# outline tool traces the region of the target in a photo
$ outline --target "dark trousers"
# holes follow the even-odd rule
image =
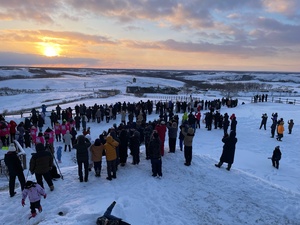
[[[77,161],[78,167],[78,175],[81,182],[83,179],[83,170],[82,172],[83,167],[81,166],[84,166],[84,179],[87,180],[88,178],[89,169],[89,165],[88,160],[84,160],[86,161]]]
[[[277,168],[278,170],[279,166],[279,160],[273,160],[272,158],[272,163],[273,167]]]
[[[162,176],[162,163],[161,159],[151,159],[152,172],[152,176],[158,176],[156,175]]]
[[[70,153],[71,151],[71,145],[67,145],[65,145],[64,150],[66,153],[67,147],[68,146],[69,150]]]
[[[25,182],[25,178],[23,172],[22,172],[16,175],[9,175],[9,190],[10,196],[13,196],[14,195],[15,183],[15,182],[17,176],[20,183],[22,192],[24,190]]]
[[[13,142],[15,139],[15,133],[10,133],[10,143],[14,143]]]
[[[259,130],[260,129],[261,129],[263,126],[266,131],[266,123],[261,123]]]
[[[54,135],[56,136],[56,141],[58,141],[56,142],[61,141],[61,135],[59,134]]]
[[[99,162],[94,162],[94,168],[96,175],[96,176],[100,176],[101,172],[102,161],[97,161]]]
[[[184,150],[183,149],[183,143],[184,139],[179,139],[179,143],[180,151]]]
[[[36,213],[36,210],[34,209],[37,209],[41,207],[40,202],[40,200],[39,200],[35,202],[30,202],[30,205],[31,213]]]
[[[107,172],[108,178],[109,178],[113,177],[111,176],[116,177],[116,160],[110,160],[112,161],[107,161]]]
[[[184,154],[186,162],[186,164],[190,165],[192,160],[192,146],[184,146]]]
[[[48,172],[41,174],[39,174],[35,173],[36,180],[39,185],[43,188],[44,188],[43,182],[43,178],[44,178],[49,187],[53,186],[52,178],[49,170]]]
[[[169,138],[169,151],[174,153],[176,148],[176,138]]]

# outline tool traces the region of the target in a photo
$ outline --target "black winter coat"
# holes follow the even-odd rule
[[[224,143],[223,147],[223,151],[221,156],[220,159],[221,162],[225,162],[229,164],[233,164],[234,160],[235,150],[235,146],[237,142],[237,138],[235,137],[236,135],[235,131],[231,131],[229,136],[225,137],[223,137],[222,142]]]
[[[42,151],[38,151],[32,155],[30,162],[30,166],[29,171],[30,169],[31,173],[42,174],[47,173],[52,168],[53,164],[53,158],[50,152],[49,151],[41,150]]]
[[[76,155],[77,161],[81,161],[80,162],[84,161],[88,161],[89,158],[88,149],[91,144],[89,140],[82,135],[79,135],[77,138],[77,145],[76,143],[73,147],[78,151],[76,151]]]
[[[23,168],[21,164],[21,162],[16,152],[14,151],[10,151],[4,155],[4,161],[8,169],[9,173],[9,175],[14,176],[19,175],[17,174],[23,173]]]
[[[282,156],[280,149],[279,148],[275,148],[274,152],[273,150],[272,160],[280,160],[281,158],[281,154]]]
[[[153,137],[150,142],[149,145],[149,150],[150,158],[153,159],[157,159],[161,158],[161,154],[160,147],[161,143],[159,138],[157,137],[158,138]]]

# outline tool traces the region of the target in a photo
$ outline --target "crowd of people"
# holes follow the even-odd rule
[[[51,171],[54,166],[55,153],[54,142],[63,142],[65,152],[76,148],[76,158],[78,166],[78,177],[80,182],[88,182],[90,173],[93,167],[95,177],[100,177],[102,168],[102,157],[105,156],[107,175],[106,179],[110,181],[117,178],[118,166],[124,167],[128,160],[128,149],[132,159],[132,165],[138,165],[140,161],[140,145],[145,144],[145,156],[151,163],[152,176],[162,178],[162,158],[165,153],[165,140],[167,135],[169,153],[175,153],[177,143],[180,151],[184,151],[185,165],[190,167],[192,159],[193,140],[197,131],[201,127],[201,123],[205,124],[207,131],[214,129],[223,129],[224,133],[222,140],[224,144],[219,163],[214,166],[221,168],[223,163],[228,163],[227,170],[230,170],[234,161],[235,147],[237,142],[236,133],[237,119],[235,114],[229,115],[225,112],[223,116],[220,112],[221,106],[236,107],[237,100],[218,99],[211,101],[171,102],[156,102],[154,111],[154,103],[149,100],[145,102],[141,101],[137,103],[117,103],[109,105],[99,105],[87,106],[83,103],[72,108],[63,109],[58,105],[49,114],[50,123],[45,130],[46,113],[45,106],[41,113],[35,109],[31,110],[31,115],[18,124],[14,121],[6,122],[5,118],[1,117],[1,141],[4,146],[12,143],[17,139],[22,147],[35,147],[36,152],[32,156],[30,160],[30,172],[35,175],[38,186],[44,187],[43,178],[52,192],[54,188]],[[113,122],[113,126],[99,134],[95,140],[91,140],[90,129],[87,125],[91,123],[99,124]],[[14,196],[15,177],[18,176],[23,191],[25,187],[25,178],[20,175],[24,171],[15,165],[10,171],[16,170],[10,181],[10,197]],[[271,137],[275,135],[274,125],[276,120],[277,140],[281,141],[284,129],[279,128],[284,124],[283,119],[277,120],[278,114],[272,114]],[[266,112],[262,117],[261,128],[266,129],[267,117]],[[152,121],[147,120],[147,116],[153,113],[157,113],[157,119]],[[6,157],[11,154],[17,157],[11,145]],[[289,133],[292,133],[293,120],[289,120]],[[278,168],[279,163],[278,158],[274,159],[275,167]],[[121,121],[118,126],[116,121],[118,114]],[[9,130],[9,135],[2,135],[5,130]],[[203,110],[207,110],[202,117]],[[181,119],[177,114],[182,114]],[[59,151],[56,151],[58,159]],[[7,165],[11,164],[7,159]]]

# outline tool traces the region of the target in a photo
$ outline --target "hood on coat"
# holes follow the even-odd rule
[[[85,136],[83,135],[79,135],[77,138],[77,143],[80,144],[84,144],[85,142]]]
[[[112,143],[114,139],[113,138],[112,136],[107,136],[106,141],[108,143]]]
[[[36,152],[40,152],[45,150],[45,148],[43,144],[41,143],[37,143],[36,146]]]

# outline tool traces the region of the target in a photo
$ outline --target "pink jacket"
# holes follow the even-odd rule
[[[22,199],[24,199],[24,201],[27,197],[28,196],[30,202],[35,202],[40,200],[41,198],[41,196],[45,196],[46,195],[45,191],[40,185],[36,183],[34,186],[28,189],[24,189],[22,192]]]
[[[57,135],[61,133],[61,125],[59,124],[55,124],[54,127],[55,134]]]

